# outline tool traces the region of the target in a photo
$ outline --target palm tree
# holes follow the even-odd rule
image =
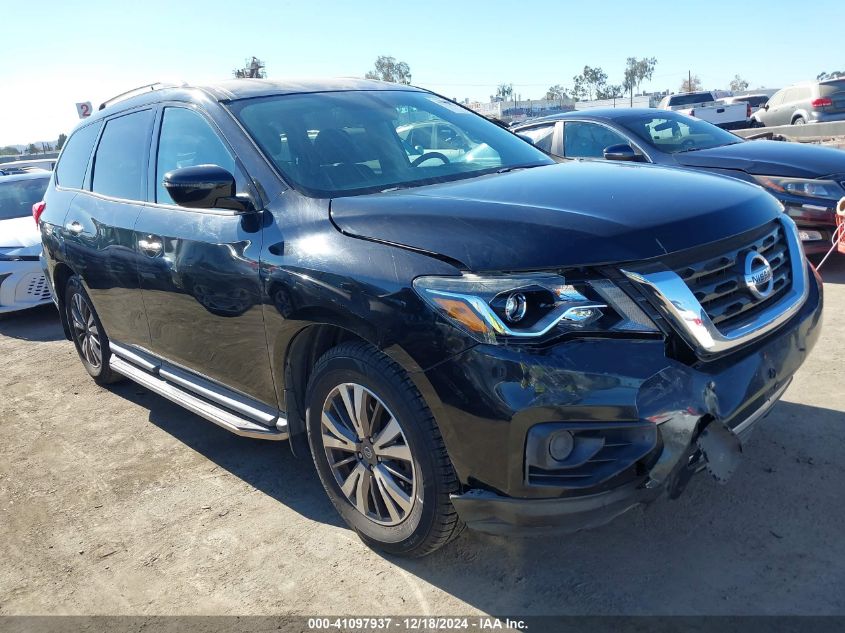
[[[503,100],[508,100],[512,98],[513,94],[513,84],[502,83],[497,87],[496,96]]]

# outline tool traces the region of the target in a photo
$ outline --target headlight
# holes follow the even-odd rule
[[[413,283],[415,291],[444,318],[480,342],[530,342],[565,332],[591,332],[624,331],[656,332],[657,328],[635,302],[607,279],[568,278],[553,273],[530,273],[513,275],[481,275],[465,274],[459,277],[419,277]]]
[[[753,176],[759,184],[773,192],[801,197],[826,199],[836,201],[845,195],[845,190],[837,182],[830,180],[821,180],[786,178],[771,176]]]

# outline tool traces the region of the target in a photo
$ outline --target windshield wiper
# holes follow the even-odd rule
[[[712,147],[692,147],[674,152],[675,154],[701,150],[712,149],[723,147],[740,143],[745,142],[742,140],[726,143],[720,145],[716,145]]]
[[[536,164],[520,165],[500,168],[494,172],[498,174],[507,173],[513,171],[532,168],[537,167],[546,166],[546,163],[542,163]]]

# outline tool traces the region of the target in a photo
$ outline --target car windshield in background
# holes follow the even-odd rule
[[[309,196],[334,197],[462,179],[501,170],[552,164],[553,160],[526,142],[491,122],[443,98],[424,92],[399,90],[395,91],[351,91],[286,95],[235,101],[228,106],[287,180]]]
[[[4,182],[0,182],[0,220],[4,220],[29,216],[32,214],[32,205],[42,200],[49,181],[49,175],[43,178],[14,180]]]
[[[618,123],[650,145],[664,152],[672,154],[682,152],[706,149],[742,142],[741,138],[705,121],[679,115],[661,110],[657,115],[634,115],[618,119]]]

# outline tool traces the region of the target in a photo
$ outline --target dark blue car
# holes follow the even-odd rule
[[[805,251],[809,254],[824,252],[829,248],[830,237],[835,225],[835,205],[845,194],[845,151],[812,145],[764,140],[749,141],[704,121],[669,111],[650,109],[602,109],[577,111],[531,121],[515,126],[512,131],[530,139],[538,147],[559,157],[582,159],[601,159],[651,163],[668,166],[683,167],[723,174],[762,185],[783,204],[798,226]]]

